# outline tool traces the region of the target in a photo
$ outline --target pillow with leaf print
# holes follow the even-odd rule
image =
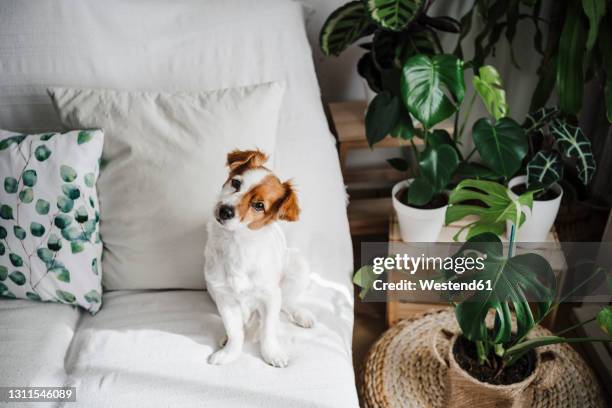
[[[57,302],[80,306],[95,315],[101,306],[101,264],[102,244],[98,230],[99,218],[96,184],[103,143],[103,134],[102,130],[73,131],[65,133],[51,133],[24,135],[0,130],[0,296]]]

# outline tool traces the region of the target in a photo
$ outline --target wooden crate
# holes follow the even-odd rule
[[[439,310],[448,307],[448,303],[419,303],[394,300],[392,293],[387,302],[387,324],[391,327],[401,320],[414,317],[424,312]],[[567,264],[562,252],[560,244],[555,230],[554,229],[549,233],[547,241],[555,244],[553,249],[534,249],[533,252],[543,255],[551,264],[553,271],[557,277],[558,287],[563,287],[565,277],[567,268]],[[466,218],[443,228],[437,242],[454,242],[453,237],[460,228],[475,220],[467,216]],[[399,226],[395,212],[392,211],[389,223],[389,242],[401,242]],[[542,323],[546,327],[553,328],[555,324],[558,309],[554,309]],[[392,271],[389,275],[388,280],[394,282],[399,281],[404,275],[400,272],[396,272]],[[389,256],[393,256],[393,245],[389,245]],[[502,236],[502,241],[507,242],[507,240]]]

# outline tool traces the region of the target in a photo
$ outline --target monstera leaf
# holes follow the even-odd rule
[[[523,205],[532,208],[533,200],[533,192],[527,192],[518,197],[516,202],[512,200],[506,187],[496,182],[484,180],[474,180],[468,179],[459,183],[449,197],[449,207],[446,213],[445,224],[449,224],[470,215],[475,215],[479,219],[461,228],[454,237],[456,241],[464,230],[468,229],[466,240],[485,232],[499,235],[503,233],[507,220],[515,222],[520,213],[519,226],[525,221],[525,215],[522,211]],[[483,205],[476,205],[475,202],[479,202]]]
[[[479,75],[473,76],[473,82],[474,88],[481,98],[490,115],[498,120],[508,115],[509,108],[506,99],[505,91],[502,86],[501,77],[495,68],[487,65],[480,68],[479,71]]]
[[[581,129],[558,119],[555,119],[550,126],[551,131],[556,140],[557,144],[565,155],[576,159],[576,165],[578,169],[578,175],[583,184],[587,185],[591,180],[596,169],[596,165],[591,148],[591,143],[584,135]]]
[[[610,336],[612,336],[612,306],[606,306],[598,313],[597,318],[597,322],[600,327],[604,332]]]
[[[420,121],[425,128],[429,128],[449,117],[456,111],[458,106],[463,100],[465,92],[465,87],[462,62],[454,56],[443,54],[430,57],[422,54],[411,57],[404,65],[400,83],[402,99],[411,115]],[[453,97],[452,101],[446,94],[446,90]]]
[[[359,39],[373,33],[375,25],[370,18],[363,1],[352,1],[334,11],[326,20],[321,31],[319,40],[321,49],[326,56],[338,55],[354,42]]]
[[[493,125],[487,118],[482,118],[474,124],[472,132],[474,143],[484,163],[490,168],[500,175],[508,179],[514,175],[520,168],[523,160],[528,151],[528,142],[523,130],[512,118],[503,118]]]
[[[521,339],[534,327],[536,323],[549,312],[556,290],[556,281],[554,273],[548,261],[541,256],[533,253],[522,254],[509,258],[504,256],[502,243],[498,237],[490,233],[484,233],[469,239],[454,256],[469,258],[477,254],[483,258],[483,270],[473,269],[460,275],[452,275],[447,279],[456,282],[469,282],[477,279],[491,282],[491,290],[475,292],[459,302],[455,309],[457,321],[465,337],[472,341],[486,341],[490,339],[487,328],[486,319],[490,310],[495,310],[495,324],[492,337],[495,344],[511,341],[512,331],[512,310],[515,314],[517,327],[516,336]],[[534,315],[529,304],[530,300],[535,302]]]
[[[527,165],[527,187],[530,188],[534,187],[546,189],[553,184],[561,179],[563,175],[563,162],[558,152],[554,151],[547,152],[539,151]]]
[[[422,5],[423,0],[366,0],[366,6],[371,18],[379,24],[383,28],[394,31],[400,31],[406,27],[415,17]]]
[[[530,135],[529,134],[537,132],[541,134],[543,133],[543,128],[550,123],[550,122],[558,117],[560,112],[558,108],[554,107],[547,108],[543,107],[527,115],[525,120],[522,126],[526,134]]]

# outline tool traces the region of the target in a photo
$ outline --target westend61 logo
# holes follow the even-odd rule
[[[423,254],[417,257],[410,256],[406,254],[396,254],[395,256],[379,257],[373,258],[372,271],[376,276],[388,271],[398,271],[412,275],[421,270],[439,270],[452,271],[458,275],[472,271],[484,271],[486,255],[475,257],[428,257]],[[393,282],[386,282],[381,279],[377,279],[372,282],[372,288],[377,291],[391,290],[396,291],[413,291],[417,290],[426,291],[492,290],[491,280],[480,280],[476,279],[468,281],[456,282],[447,281],[441,282],[435,279],[419,279],[418,283],[412,280],[404,279]]]

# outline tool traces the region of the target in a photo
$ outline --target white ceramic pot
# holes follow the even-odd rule
[[[546,242],[548,234],[553,225],[559,209],[563,193],[563,190],[559,184],[555,183],[549,188],[557,193],[557,197],[551,200],[544,201],[536,200],[533,201],[533,207],[531,211],[527,208],[522,208],[526,213],[526,219],[523,225],[519,229],[514,241],[518,242],[526,242],[539,243]],[[510,189],[515,186],[525,183],[528,176],[519,176],[510,180],[507,187]],[[507,235],[509,238],[512,223],[508,220],[507,225]],[[511,190],[509,193],[514,200],[518,197]]]
[[[400,228],[401,237],[404,242],[436,242],[444,223],[447,206],[434,209],[422,209],[409,206],[400,202],[396,197],[398,191],[408,186],[412,183],[413,179],[398,182],[392,189],[392,202],[397,215]]]

